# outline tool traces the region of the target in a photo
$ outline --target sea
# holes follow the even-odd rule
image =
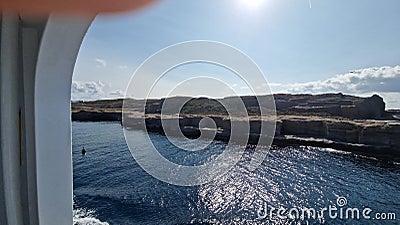
[[[119,123],[107,122],[72,122],[73,163],[74,225],[115,224],[177,224],[181,225],[188,224],[400,224],[400,164],[356,155],[336,150],[302,146],[295,146],[282,148],[272,147],[263,163],[256,170],[250,171],[246,165],[247,152],[251,153],[252,147],[247,148],[241,160],[226,174],[206,184],[195,186],[178,186],[160,181],[150,175],[139,166],[133,157],[125,141],[123,129]],[[186,165],[195,164],[200,157],[202,161],[212,160],[216,155],[223,153],[226,144],[215,140],[199,155],[192,156],[173,145],[166,137],[155,133],[150,133],[151,140],[163,156]],[[145,132],[138,130],[129,130],[130,137],[134,137],[140,147],[144,142]],[[87,150],[86,155],[80,154],[83,147]]]

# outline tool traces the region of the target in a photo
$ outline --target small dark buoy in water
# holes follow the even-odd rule
[[[82,155],[85,155],[86,153],[86,151],[84,147],[82,149]]]

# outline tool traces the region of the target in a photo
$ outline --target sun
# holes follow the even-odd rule
[[[256,9],[263,5],[263,3],[266,1],[264,0],[240,0],[240,3],[244,6],[250,9]]]

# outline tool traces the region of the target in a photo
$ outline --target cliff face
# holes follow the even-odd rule
[[[391,149],[400,154],[400,142],[398,138],[400,133],[400,121],[383,121],[371,120],[345,121],[338,119],[327,119],[315,117],[311,118],[306,118],[302,117],[298,118],[294,117],[285,117],[277,121],[279,129],[277,129],[277,135],[279,136],[294,135],[298,137],[312,137],[329,140],[337,142],[343,142],[352,144],[371,145],[375,146],[378,148],[384,148]]]
[[[389,160],[400,161],[400,125],[400,121],[368,120],[360,120],[356,121],[333,118],[326,118],[314,116],[278,116],[274,140],[274,144],[283,146],[294,145],[301,145],[332,148],[338,149]],[[200,136],[199,123],[203,116],[188,115],[179,118],[179,125],[182,132],[185,136],[192,138],[196,138]],[[212,116],[217,128],[216,140],[228,141],[230,138],[231,122],[228,118],[219,116]],[[250,131],[247,133],[242,133],[243,137],[249,137],[248,144],[257,144],[260,133],[261,120],[256,118],[250,118]],[[152,115],[145,120],[147,131],[163,133],[170,128],[162,126],[160,115]],[[137,129],[142,128],[140,125],[141,118],[137,117],[127,117],[124,124],[127,129]]]
[[[274,95],[277,111],[276,129],[274,143],[278,145],[289,145],[296,144],[340,149],[393,160],[400,161],[400,121],[396,119],[398,114],[385,112],[385,104],[382,98],[376,95],[366,98],[337,94],[311,95],[294,95],[281,94]],[[230,139],[231,122],[221,103],[212,99],[200,98],[190,100],[181,111],[179,118],[180,129],[186,136],[195,138],[200,135],[199,122],[204,116],[212,117],[218,128],[216,139],[225,141]],[[103,101],[72,103],[72,119],[76,121],[122,121],[121,111],[123,100],[105,100]],[[244,103],[250,116],[250,132],[242,135],[250,137],[249,143],[256,144],[260,134],[261,119],[259,115],[258,103],[255,97],[245,96],[240,98]],[[162,127],[160,114],[164,99],[159,100],[149,100],[146,105],[146,127],[148,131],[163,133],[169,127]],[[143,100],[128,100],[130,114],[125,119],[124,125],[128,128],[138,128],[141,120],[141,115],[137,113]],[[232,97],[218,100],[227,102],[231,101]],[[269,96],[261,96],[260,99],[266,98]],[[178,96],[171,100],[178,100]]]
[[[80,110],[80,111],[72,113],[72,115],[71,117],[73,121],[89,121],[93,122],[100,121],[120,121],[122,120],[122,116],[121,112],[117,112],[99,111],[90,111]]]
[[[274,95],[277,111],[284,114],[286,113],[293,114],[306,115],[311,113],[315,115],[323,115],[341,117],[356,119],[381,119],[389,116],[385,111],[385,104],[382,98],[377,95],[373,95],[372,97],[364,98],[340,94],[326,94],[322,95]]]
[[[376,94],[371,97],[364,98],[340,94],[304,95],[277,94],[273,96],[275,100],[276,108],[278,114],[287,115],[313,115],[341,117],[355,119],[377,119],[390,118],[390,114],[385,111],[385,104],[382,98]],[[227,97],[227,98],[215,100],[216,99],[201,98],[193,99],[186,103],[181,113],[186,114],[201,114],[228,115],[221,103],[227,103],[237,97]],[[73,113],[76,114],[74,118],[79,120],[81,117],[78,113],[79,111],[94,112],[101,111],[106,112],[110,111],[117,112],[121,112],[123,102],[122,98],[117,100],[105,100],[90,102],[81,102],[72,104]],[[241,99],[244,103],[250,115],[259,115],[258,104],[257,99],[253,96],[242,96]],[[146,105],[146,113],[153,114],[160,114],[165,98],[158,100],[149,100]],[[144,100],[129,100],[129,106],[134,110],[139,110],[135,108]],[[268,98],[268,96],[260,96],[259,99],[262,100]],[[180,97],[174,97],[169,100],[179,100]],[[82,113],[82,117],[86,115]]]

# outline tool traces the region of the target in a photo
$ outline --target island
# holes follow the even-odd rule
[[[384,101],[380,96],[362,97],[334,93],[317,95],[303,94],[294,95],[290,94],[277,94],[273,95],[276,107],[276,128],[273,140],[273,145],[282,146],[295,146],[299,145],[331,148],[386,160],[400,162],[400,112],[396,110],[386,110]],[[177,116],[182,133],[189,138],[196,138],[200,135],[199,123],[202,118],[209,117],[213,119],[218,129],[215,140],[228,141],[230,137],[230,119],[221,102],[232,100],[232,98],[239,98],[245,105],[250,123],[250,132],[242,135],[249,137],[248,144],[256,144],[260,134],[261,117],[257,98],[253,96],[243,96],[239,97],[228,97],[220,99],[194,98],[187,102]],[[111,100],[81,101],[71,103],[72,121],[122,121],[122,115],[123,99],[115,99]],[[146,129],[151,132],[157,132],[163,134],[166,128],[161,125],[161,109],[166,99],[151,99],[146,102],[145,112]],[[131,113],[124,125],[128,129],[137,129],[135,125],[139,120],[143,120],[142,113]],[[139,112],[144,110],[136,107],[143,106],[143,100],[128,99],[130,112]],[[261,101],[265,98],[271,98],[271,96],[257,96]]]

